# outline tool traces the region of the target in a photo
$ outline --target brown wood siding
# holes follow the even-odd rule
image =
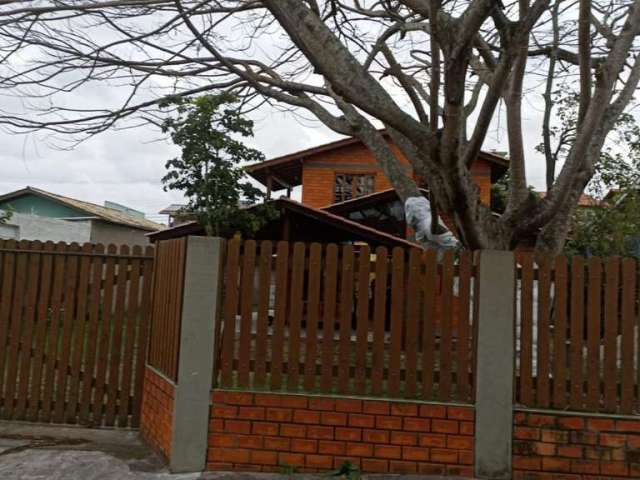
[[[336,173],[370,173],[375,175],[375,193],[393,188],[388,179],[377,165],[372,153],[364,146],[360,144],[355,144],[342,147],[326,152],[319,153],[306,159],[303,166],[302,183],[302,203],[317,208],[325,207],[334,203],[334,185]],[[478,160],[473,165],[471,171],[473,179],[479,185],[481,202],[488,205],[490,201],[491,175],[491,165],[484,160]],[[392,148],[402,163],[406,165],[408,173],[411,173],[409,163],[393,144]]]

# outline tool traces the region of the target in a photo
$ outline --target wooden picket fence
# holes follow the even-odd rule
[[[637,268],[635,259],[625,258],[542,257],[536,262],[532,255],[522,255],[518,268],[520,297],[516,329],[516,337],[518,376],[516,402],[528,407],[629,414],[640,412],[640,369],[638,365],[640,354],[640,323],[638,318]]]
[[[148,363],[170,379],[176,381],[178,364],[180,328],[183,291],[185,261],[187,237],[162,241],[157,243],[156,251],[154,285],[153,289],[154,299],[151,312],[153,320],[150,335]]]
[[[228,240],[225,260],[222,314],[216,325],[217,335],[215,384],[222,388],[360,395],[447,401],[473,402],[474,329],[472,299],[474,268],[471,254],[447,252],[440,261],[435,251],[394,249],[390,253],[384,246],[371,251],[368,246],[345,246],[263,241],[259,245],[254,241]]]
[[[111,245],[75,244],[5,240],[0,242],[0,418],[46,422],[136,427],[139,422],[143,372],[146,349],[154,249]]]

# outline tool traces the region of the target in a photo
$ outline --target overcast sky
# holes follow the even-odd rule
[[[156,127],[148,126],[131,130],[113,131],[93,137],[71,150],[60,150],[53,147],[51,142],[41,134],[17,135],[0,132],[0,142],[2,146],[2,174],[0,178],[0,192],[5,193],[30,185],[56,193],[101,204],[106,200],[114,201],[142,211],[155,220],[160,220],[156,213],[169,204],[184,201],[178,192],[164,192],[160,181],[164,173],[164,162],[177,154],[177,149],[164,138]],[[255,116],[255,138],[250,142],[269,158],[339,139],[337,135],[315,122],[302,122],[291,115],[279,112],[264,110]],[[524,109],[524,121],[530,161],[528,165],[528,182],[541,190],[544,184],[543,159],[532,151],[539,139],[540,113],[536,105],[526,105]],[[492,128],[484,147],[488,149],[506,150],[506,135],[498,122]]]

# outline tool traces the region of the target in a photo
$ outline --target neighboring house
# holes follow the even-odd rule
[[[187,211],[186,212],[187,205],[181,204],[172,204],[157,213],[168,216],[168,223],[169,227],[174,227],[194,220],[194,215]]]
[[[0,195],[0,210],[12,211],[12,217],[4,224],[0,226],[0,238],[12,238],[20,240],[31,240],[76,242],[81,243],[87,242],[109,244],[145,245],[149,243],[147,234],[167,227],[146,219],[143,213],[125,206],[111,202],[105,202],[105,207],[91,203],[55,194],[31,186],[20,190]]]
[[[373,155],[358,139],[348,138],[279,157],[246,167],[246,172],[266,187],[268,197],[275,191],[286,189],[288,197],[294,187],[302,186],[301,201],[305,206],[323,209],[335,214],[394,235],[406,236],[407,231],[404,219],[404,206],[399,200],[389,181],[377,164]],[[478,185],[480,201],[486,205],[490,204],[491,186],[508,170],[509,160],[497,153],[481,152],[471,168],[472,179]],[[392,143],[392,149],[404,165],[408,175],[415,179],[420,187],[426,187],[426,182],[413,172],[408,161]],[[429,193],[423,189],[423,195]]]
[[[590,195],[582,193],[579,198],[577,206],[582,207],[589,208],[601,206],[601,202],[596,198]],[[541,191],[535,193],[541,198],[545,198],[547,193],[548,192]],[[605,200],[609,197],[607,196]]]

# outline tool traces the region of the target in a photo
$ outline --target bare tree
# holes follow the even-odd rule
[[[602,145],[619,115],[630,105],[640,77],[636,37],[640,32],[640,0],[512,0],[509,4],[494,0],[115,0],[37,1],[7,0],[0,3],[0,50],[3,72],[0,87],[29,99],[35,109],[32,115],[3,114],[0,123],[18,131],[43,129],[75,135],[91,135],[139,119],[158,121],[158,103],[173,95],[189,96],[212,90],[229,90],[242,99],[245,111],[267,102],[279,107],[307,112],[334,131],[359,138],[370,150],[404,202],[416,206],[417,185],[405,172],[378,127],[383,126],[415,170],[429,185],[431,203],[453,219],[462,242],[469,248],[513,248],[524,239],[534,238],[540,251],[558,252],[562,247],[577,200],[592,176]],[[496,218],[480,201],[469,170],[503,104],[510,155],[509,199],[504,214]],[[541,134],[547,144],[548,193],[543,200],[530,195],[525,168],[533,153],[525,151],[522,116],[523,102],[527,96],[547,99]],[[553,115],[552,90],[563,82],[575,82],[579,88],[579,119],[562,168],[556,173],[549,130]],[[123,103],[94,110],[83,109],[65,102],[68,93],[108,83],[129,86],[130,93]],[[411,216],[414,225],[426,238],[434,238],[434,232],[421,232],[420,214]]]

